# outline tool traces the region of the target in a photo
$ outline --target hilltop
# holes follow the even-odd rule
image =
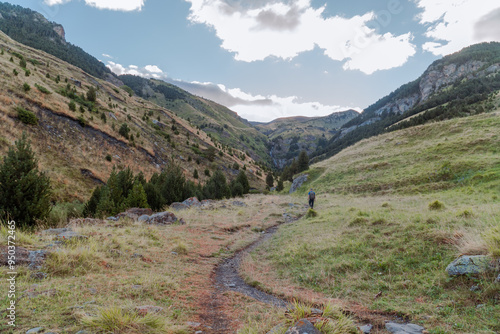
[[[56,200],[88,199],[91,189],[105,181],[115,165],[119,168],[131,167],[135,173],[142,171],[147,178],[172,161],[181,165],[186,178],[203,183],[208,177],[202,173],[206,169],[212,172],[220,168],[230,180],[236,177],[239,168],[248,167],[247,171],[254,187],[261,187],[263,183],[259,175],[262,171],[246,153],[221,144],[196,127],[169,110],[135,96],[130,96],[129,92],[106,81],[90,75],[80,69],[44,52],[18,43],[0,32],[0,47],[3,51],[0,57],[1,70],[0,83],[3,88],[0,94],[0,113],[1,121],[0,151],[3,155],[9,146],[26,130],[40,159],[41,169],[46,171],[54,183]],[[18,117],[21,109],[33,114],[38,121],[36,125],[23,124]],[[96,102],[89,101],[86,95],[91,88],[96,90]],[[194,169],[199,171],[199,180],[193,179]],[[26,63],[26,68],[21,68],[22,58]]]

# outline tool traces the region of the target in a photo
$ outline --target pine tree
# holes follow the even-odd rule
[[[199,178],[199,174],[196,168],[193,173],[193,178],[198,179]]]
[[[97,97],[97,93],[95,88],[92,85],[87,92],[86,96],[88,101],[92,102],[96,102]]]
[[[241,171],[240,171],[236,179],[236,182],[240,183],[242,186],[243,190],[243,194],[245,194],[249,193],[250,187],[248,179],[245,172],[243,170]]]
[[[18,226],[34,226],[37,220],[47,217],[51,209],[50,201],[51,191],[50,179],[43,173],[38,170],[38,162],[25,133],[23,133],[22,138],[15,143],[15,147],[11,147],[5,157],[2,165],[0,165],[0,214],[1,218],[15,220]]]
[[[280,177],[277,184],[276,190],[279,192],[283,190],[284,188],[284,184],[283,179],[284,178]]]
[[[225,177],[223,173],[218,169],[209,180],[203,189],[204,194],[206,198],[211,199],[220,199],[227,198],[231,197],[231,191],[228,185]]]
[[[300,154],[298,160],[298,167],[297,165],[298,171],[299,173],[305,171],[309,169],[309,158],[306,151],[302,150]]]
[[[272,174],[273,173],[268,173],[266,177],[266,184],[268,188],[269,189],[273,187],[274,185],[274,178]]]
[[[128,208],[148,208],[149,206],[147,201],[147,197],[145,191],[141,182],[135,182],[132,189],[129,194],[127,198],[126,203]]]

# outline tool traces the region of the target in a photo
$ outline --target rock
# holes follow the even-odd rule
[[[319,309],[315,308],[311,308],[311,315],[314,316],[321,316],[323,315],[323,311]]]
[[[447,266],[446,271],[450,276],[454,276],[470,274],[478,274],[483,273],[491,269],[491,258],[483,255],[471,256],[464,255],[455,260]]]
[[[166,225],[170,225],[173,223],[177,222],[177,218],[173,213],[169,212],[160,212],[162,213],[157,213],[150,216],[150,217],[147,221],[148,224]]]
[[[369,324],[366,325],[358,327],[360,328],[358,329],[364,334],[370,334],[371,331],[373,327],[373,325]]]
[[[188,206],[189,207],[200,207],[202,205],[200,201],[195,197],[191,197],[182,202],[182,204],[184,204]]]
[[[386,328],[390,333],[397,334],[421,334],[424,330],[424,328],[420,326],[413,324],[399,324],[391,322],[387,322],[389,323],[386,323]]]
[[[56,289],[52,289],[41,291],[36,291],[36,287],[35,289],[31,289],[25,292],[21,297],[21,298],[25,296],[26,296],[31,299],[36,297],[41,296],[53,297],[57,294],[57,290]]]
[[[132,285],[132,289],[137,289],[135,290],[140,289],[142,288],[142,285]]]
[[[27,331],[26,334],[32,334],[41,333],[43,331],[43,327],[36,327],[38,328],[33,328]]]
[[[45,260],[46,256],[50,253],[44,250],[31,251],[25,248],[21,247],[16,247],[16,265],[27,265],[31,270],[39,269]],[[0,246],[0,265],[7,266],[8,264],[8,246]]]
[[[75,333],[76,334],[91,334],[87,331],[85,330],[81,330]]]
[[[137,218],[139,219],[136,219],[140,222],[145,222],[149,220],[150,216],[148,215],[143,215]]]
[[[243,202],[239,201],[234,201],[231,203],[235,206],[242,207],[247,207],[247,204]]]
[[[308,174],[303,174],[305,175],[301,175],[294,179],[289,192],[290,194],[295,192],[302,186],[304,182],[306,182],[308,178]]]
[[[38,272],[36,273],[32,273],[30,276],[30,278],[38,280],[42,280],[48,277],[48,274],[43,272]]]
[[[177,202],[173,202],[169,207],[170,209],[178,211],[189,209],[189,206],[185,204]]]
[[[150,216],[154,213],[153,212],[150,208],[131,208],[117,215],[117,218],[127,217],[133,220],[137,220],[140,216],[146,215]]]
[[[162,311],[164,309],[161,307],[149,305],[144,305],[146,306],[139,306],[135,308],[136,311],[139,315],[144,316],[150,313],[158,313]]]
[[[201,323],[195,322],[187,322],[187,324],[189,327],[196,328],[201,326]]]
[[[88,239],[88,237],[77,233],[72,231],[67,231],[69,232],[64,232],[57,235],[56,238],[56,239],[65,241],[72,240],[83,240]]]
[[[285,334],[321,334],[321,332],[317,329],[314,326],[309,320],[305,319],[301,319],[292,327],[291,327],[287,330]]]
[[[74,219],[70,220],[69,224],[67,225],[71,226],[75,226],[94,225],[103,225],[107,224],[107,221],[105,220],[90,218],[76,218],[78,219]]]
[[[120,219],[117,217],[108,217],[105,219],[113,221],[117,221]]]

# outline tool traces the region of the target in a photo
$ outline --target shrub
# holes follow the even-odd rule
[[[47,217],[51,209],[50,201],[51,191],[50,179],[43,173],[38,170],[38,162],[24,132],[21,139],[15,142],[15,147],[10,148],[0,167],[0,216],[15,220],[19,226],[34,226],[37,220]]]
[[[444,205],[443,203],[437,200],[429,204],[429,210],[443,210],[445,206]]]
[[[68,105],[70,110],[72,111],[76,111],[76,105],[74,101],[72,100],[71,100]]]
[[[19,63],[20,67],[24,68],[22,69],[26,68],[27,64],[26,60],[23,58],[21,58]]]
[[[210,177],[210,170],[209,169],[205,169],[204,172],[205,176]]]
[[[105,158],[108,162],[111,162],[112,160],[112,156],[109,154],[107,154]]]
[[[36,84],[35,83],[35,87],[41,92],[45,94],[51,94],[51,92],[46,88],[40,85]]]
[[[26,93],[27,92],[31,90],[31,86],[27,83],[24,83],[23,85],[23,89]]]
[[[197,169],[195,169],[193,173],[193,178],[198,179],[199,178],[199,174]]]
[[[209,180],[203,189],[203,192],[206,198],[215,199],[220,199],[227,198],[231,197],[231,191],[228,185],[225,177],[223,173],[218,169]]]
[[[15,68],[13,71],[13,73],[16,77],[19,73]]]
[[[127,198],[126,203],[127,207],[132,208],[130,207],[143,208],[148,208],[149,206],[147,201],[147,197],[142,184],[141,182],[134,182],[134,185]]]
[[[95,88],[92,85],[87,92],[86,96],[88,101],[92,102],[96,102],[97,97],[97,93]]]
[[[129,139],[129,135],[130,129],[126,123],[123,123],[120,128],[119,130],[119,134],[124,137],[124,138]]]
[[[88,125],[88,121],[82,116],[79,116],[77,119],[77,120],[80,125],[80,126],[84,127]]]
[[[17,107],[18,119],[25,124],[30,125],[37,125],[38,123],[38,119],[36,115],[32,112],[21,107]]]
[[[309,209],[306,214],[306,218],[313,218],[318,216],[318,215],[317,211],[313,210],[314,209]]]

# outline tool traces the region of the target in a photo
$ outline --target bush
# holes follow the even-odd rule
[[[126,123],[123,123],[120,128],[119,130],[119,134],[124,137],[124,138],[129,139],[129,135],[130,129]]]
[[[215,199],[231,198],[231,191],[228,185],[225,177],[223,173],[218,169],[214,174],[208,181],[204,188],[203,187],[203,192],[206,198]]]
[[[75,112],[76,110],[76,105],[74,101],[72,100],[71,100],[68,105],[70,110]]]
[[[36,115],[32,112],[24,109],[25,108],[19,107],[17,107],[18,119],[25,124],[30,125],[37,125],[38,123],[38,119]]]
[[[87,92],[86,96],[88,101],[92,102],[96,102],[97,97],[97,93],[95,88],[91,86]]]
[[[108,162],[111,162],[112,160],[112,156],[109,154],[107,154],[105,158]]]
[[[88,125],[88,121],[82,116],[79,116],[77,120],[79,124],[83,127],[87,126]]]
[[[205,169],[204,172],[205,176],[210,177],[210,170],[209,169]]]
[[[40,85],[36,84],[35,83],[35,87],[41,92],[45,94],[51,94],[51,92],[46,88]]]
[[[23,58],[21,58],[19,63],[20,67],[24,68],[22,69],[26,68],[27,64],[26,60]]]
[[[25,83],[24,82],[23,87],[24,92],[27,92],[31,90],[31,86],[27,83]]]
[[[50,179],[43,173],[38,170],[38,162],[32,149],[25,133],[23,133],[22,138],[15,143],[15,147],[11,147],[5,157],[2,165],[0,165],[0,215],[2,219],[10,219],[15,220],[18,226],[30,227],[35,225],[37,220],[43,219],[47,217],[51,210],[50,200],[51,192],[51,188]]]
[[[199,174],[197,170],[195,169],[193,173],[193,178],[198,179],[199,178]]]
[[[429,204],[429,210],[443,210],[445,206],[444,205],[443,203],[437,200]]]

